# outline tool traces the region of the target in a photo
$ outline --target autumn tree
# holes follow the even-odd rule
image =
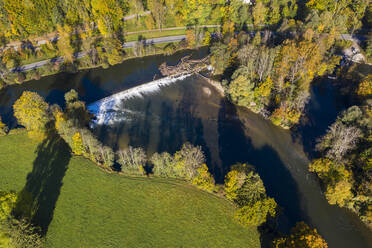
[[[165,23],[165,16],[166,12],[165,5],[165,1],[163,0],[147,0],[147,4],[157,25],[157,26],[160,30],[163,26],[164,21]]]
[[[118,31],[122,24],[122,18],[124,17],[124,13],[126,13],[128,9],[128,1],[108,0],[91,0],[91,3],[93,19],[97,22],[98,29],[105,38],[110,36],[116,31]]]
[[[86,106],[84,102],[79,100],[78,93],[73,89],[68,92],[64,95],[66,106],[66,118],[73,122],[76,127],[84,127],[88,125],[91,119],[91,115],[87,109],[86,110]]]
[[[76,154],[77,155],[82,155],[85,151],[85,147],[84,147],[82,138],[80,133],[78,132],[76,132],[72,137],[72,152]]]
[[[197,169],[197,174],[192,180],[192,184],[201,189],[211,192],[215,189],[215,181],[211,174],[210,173],[206,164],[202,164],[202,166],[201,167]]]
[[[1,115],[0,118],[0,135],[6,135],[8,131],[8,127],[2,122]]]
[[[71,41],[72,29],[71,27],[67,25],[61,26],[62,25],[57,25],[58,38],[57,45],[59,52],[61,56],[64,56],[65,62],[72,63],[74,60],[74,49],[72,46]]]
[[[164,177],[175,177],[177,176],[175,170],[175,163],[174,159],[172,155],[166,152],[162,152],[164,153],[155,153],[152,155],[150,160],[153,165],[153,171],[154,175]]]
[[[234,218],[243,226],[258,226],[262,224],[267,220],[268,216],[275,217],[276,213],[277,204],[273,198],[264,198],[248,205],[245,205],[238,209],[234,214]]]
[[[126,149],[120,150],[117,153],[118,158],[119,158],[118,162],[122,167],[122,171],[129,174],[136,175],[143,175],[145,174],[144,165],[145,167],[147,161],[147,157],[144,150],[141,148],[134,148],[130,146]]]
[[[370,73],[370,75],[363,79],[360,83],[357,90],[357,94],[360,96],[366,96],[364,97],[371,96],[372,94],[372,76]]]
[[[309,227],[306,223],[302,222],[298,222],[295,227],[292,228],[290,235],[274,240],[273,244],[275,248],[299,248],[297,247],[306,248],[327,248],[328,246],[325,240],[318,234],[317,230]]]
[[[237,164],[232,166],[230,171],[225,178],[225,192],[227,198],[233,200],[238,205],[239,209],[235,212],[234,217],[242,226],[258,226],[264,223],[269,216],[274,217],[276,216],[276,212],[277,204],[273,198],[268,197],[263,183],[258,174],[254,172],[252,167],[245,164]]]
[[[46,124],[51,120],[50,115],[48,110],[49,108],[48,104],[44,100],[41,96],[34,92],[24,91],[19,99],[14,103],[13,107],[14,111],[14,115],[17,119],[18,123],[25,126],[31,136],[40,139],[44,138],[46,130]]]
[[[175,165],[175,173],[176,171],[178,177],[182,177],[191,180],[198,174],[198,170],[205,162],[205,157],[203,152],[200,146],[194,146],[189,143],[186,143],[182,146],[181,150],[177,151],[174,155]]]
[[[211,58],[210,60],[212,67],[213,65],[214,73],[218,75],[223,73],[225,70],[231,63],[231,51],[227,45],[221,42],[217,42],[211,46]]]
[[[17,199],[17,194],[14,192],[8,192],[0,191],[0,222],[9,218],[12,211],[15,206]]]

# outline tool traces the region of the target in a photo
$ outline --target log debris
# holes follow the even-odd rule
[[[198,73],[203,70],[207,68],[208,64],[209,56],[205,57],[201,59],[190,59],[191,56],[186,56],[182,58],[181,58],[180,62],[177,65],[173,66],[167,65],[166,62],[162,63],[159,67],[160,73],[164,76],[173,76],[183,74],[189,74]]]

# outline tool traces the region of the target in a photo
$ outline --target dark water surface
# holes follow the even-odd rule
[[[103,142],[117,149],[129,146],[143,146],[149,154],[162,151],[175,152],[186,141],[202,146],[207,158],[210,169],[217,181],[221,183],[230,166],[237,162],[246,162],[254,166],[264,182],[268,194],[273,197],[284,210],[279,223],[280,229],[286,231],[298,221],[305,221],[314,226],[327,241],[330,248],[365,248],[372,247],[372,234],[358,219],[355,215],[346,210],[328,204],[315,177],[307,171],[308,157],[316,138],[324,133],[328,125],[332,123],[339,112],[348,107],[351,103],[339,95],[329,81],[313,87],[311,100],[308,107],[310,117],[294,132],[283,130],[245,109],[237,108],[220,96],[216,90],[200,77],[194,76],[164,87],[160,91],[149,93],[142,97],[136,97],[122,102],[122,106],[116,111],[123,114],[122,120],[110,126],[96,127],[95,132]],[[101,69],[86,70],[75,74],[62,74],[48,77],[20,85],[10,87],[0,92],[0,112],[5,122],[11,126],[16,126],[12,115],[11,106],[24,90],[36,91],[50,103],[56,103],[63,105],[63,94],[71,88],[76,89],[83,100],[89,104],[102,98],[143,83],[152,81],[156,73],[159,77],[158,67],[164,60],[174,64],[185,53],[179,53],[171,57],[157,56],[131,60],[105,70]]]

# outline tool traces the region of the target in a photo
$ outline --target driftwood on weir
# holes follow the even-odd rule
[[[173,66],[167,65],[166,62],[162,63],[159,67],[160,73],[164,76],[171,76],[183,74],[187,74],[198,73],[206,68],[209,57],[209,56],[205,57],[201,59],[190,59],[191,56],[186,56],[182,58],[181,58],[180,62],[177,65]]]

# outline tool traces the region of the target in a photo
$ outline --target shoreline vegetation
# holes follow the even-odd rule
[[[261,179],[252,166],[239,163],[231,166],[231,170],[226,176],[224,185],[216,185],[214,180],[205,163],[206,159],[201,147],[196,147],[187,143],[173,155],[166,152],[154,154],[148,158],[142,148],[129,147],[123,150],[114,151],[100,143],[87,127],[91,117],[85,106],[84,102],[79,101],[76,91],[72,90],[65,94],[66,106],[64,110],[57,105],[50,106],[36,93],[25,91],[19,99],[14,104],[14,114],[20,124],[25,126],[28,136],[34,144],[39,144],[38,155],[44,149],[55,146],[59,153],[68,158],[67,163],[73,156],[81,156],[97,165],[110,175],[123,175],[134,178],[138,177],[147,178],[152,177],[173,180],[181,180],[202,190],[211,193],[217,197],[229,200],[234,205],[235,211],[233,217],[243,228],[256,228],[262,225],[267,221],[273,222],[277,216],[279,208],[274,199],[267,196],[265,188]],[[27,188],[14,195],[14,192],[4,193],[6,197],[12,197],[16,200],[7,203],[12,210],[5,216],[5,220],[12,225],[18,220],[29,221],[41,230],[40,236],[35,236],[36,242],[42,242],[41,240],[47,233],[46,228],[43,223],[39,223],[33,209],[34,201],[38,201],[38,197],[28,190]],[[326,242],[316,233],[310,234],[312,230],[306,224],[302,223],[303,228],[309,228],[303,235],[315,235],[317,242]],[[279,244],[289,242],[285,236],[273,242]],[[40,158],[46,166],[56,160],[44,160]],[[23,131],[17,130],[15,136],[24,134]],[[37,231],[29,231],[34,235],[38,235]],[[6,127],[2,126],[5,134],[6,134]],[[12,232],[9,230],[4,233]],[[294,228],[293,232],[297,232]]]

